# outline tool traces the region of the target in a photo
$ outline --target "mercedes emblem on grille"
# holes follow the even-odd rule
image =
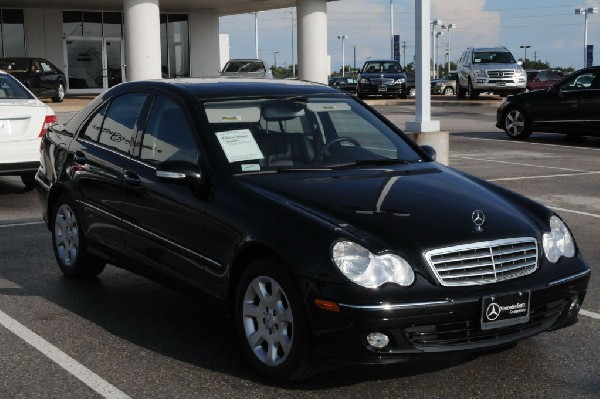
[[[504,73],[503,72],[499,72],[498,75],[499,77],[503,77],[504,75]]]
[[[475,226],[475,231],[478,232],[482,232],[483,230],[482,226],[485,222],[485,215],[483,211],[479,210],[475,210],[472,214],[472,220]]]
[[[499,316],[501,311],[500,306],[496,303],[492,302],[487,308],[485,314],[487,319],[491,321],[492,321],[496,320]]]

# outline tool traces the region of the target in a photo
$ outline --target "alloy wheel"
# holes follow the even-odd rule
[[[247,287],[243,298],[242,313],[244,332],[252,351],[261,363],[268,366],[278,366],[286,360],[292,349],[293,341],[294,320],[291,308],[285,292],[275,280],[267,276],[257,276]]]
[[[505,123],[506,131],[509,135],[514,137],[518,137],[522,134],[525,127],[525,118],[523,114],[520,110],[516,109],[511,109],[507,114],[505,119]]]
[[[59,259],[66,266],[70,266],[76,263],[79,252],[80,239],[79,238],[79,232],[76,217],[71,207],[67,204],[62,204],[56,213],[54,223],[55,241],[55,245]]]

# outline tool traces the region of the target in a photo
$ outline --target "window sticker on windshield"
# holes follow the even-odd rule
[[[307,103],[307,107],[310,111],[317,112],[321,112],[342,111],[347,111],[351,109],[349,104],[345,103]]]
[[[216,133],[217,138],[227,158],[230,163],[261,159],[265,159],[250,130],[248,129],[241,129],[239,130],[233,130]]]
[[[241,170],[244,172],[260,171],[260,165],[258,164],[242,164],[241,166]]]

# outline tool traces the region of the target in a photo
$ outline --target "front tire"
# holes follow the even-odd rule
[[[449,86],[444,88],[443,94],[447,96],[454,95],[454,91],[453,87]]]
[[[55,203],[51,225],[52,233],[52,239],[54,254],[60,269],[67,277],[92,277],[101,273],[105,267],[105,262],[87,252],[87,244],[83,229],[73,201],[68,195],[62,194]]]
[[[469,99],[474,100],[479,98],[479,94],[481,93],[477,92],[473,87],[472,82],[469,78],[468,85],[468,95]]]
[[[460,86],[460,83],[458,79],[456,81],[456,95],[458,99],[464,99],[466,96],[467,90],[466,90]]]
[[[529,122],[527,116],[520,108],[515,107],[510,109],[505,113],[504,118],[504,129],[509,138],[514,139],[521,140],[525,139],[531,135],[531,131]]]
[[[55,96],[51,97],[52,102],[61,102],[64,100],[65,94],[65,90],[64,86],[62,82],[58,82],[55,91]]]
[[[22,182],[25,186],[27,190],[32,190],[35,186],[35,174],[33,173],[29,173],[25,174],[22,174],[20,177]]]
[[[307,378],[315,372],[312,358],[308,333],[308,320],[302,299],[295,282],[280,262],[273,258],[264,258],[250,264],[243,274],[238,285],[235,300],[235,324],[244,354],[253,367],[261,374],[270,379],[281,381],[297,380]]]

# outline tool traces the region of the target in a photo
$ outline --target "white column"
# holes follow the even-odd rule
[[[439,131],[440,127],[439,121],[431,121],[431,114],[430,73],[430,34],[429,30],[430,24],[430,0],[416,0],[415,5],[415,42],[416,52],[415,59],[416,63],[415,68],[416,72],[415,77],[416,101],[416,121],[412,121],[406,122],[406,130],[412,132],[434,132]]]
[[[327,4],[326,0],[296,0],[298,28],[298,49],[299,79],[322,83],[326,84],[328,72],[327,67]]]
[[[127,80],[132,81],[161,78],[161,57],[160,34],[160,14],[158,0],[124,0],[123,2],[125,29],[125,53]]]
[[[216,76],[220,70],[220,55],[219,32],[219,19],[217,13],[207,12],[196,12],[194,13],[189,13],[190,45],[190,61],[191,65],[190,76],[195,77],[201,77]]]

